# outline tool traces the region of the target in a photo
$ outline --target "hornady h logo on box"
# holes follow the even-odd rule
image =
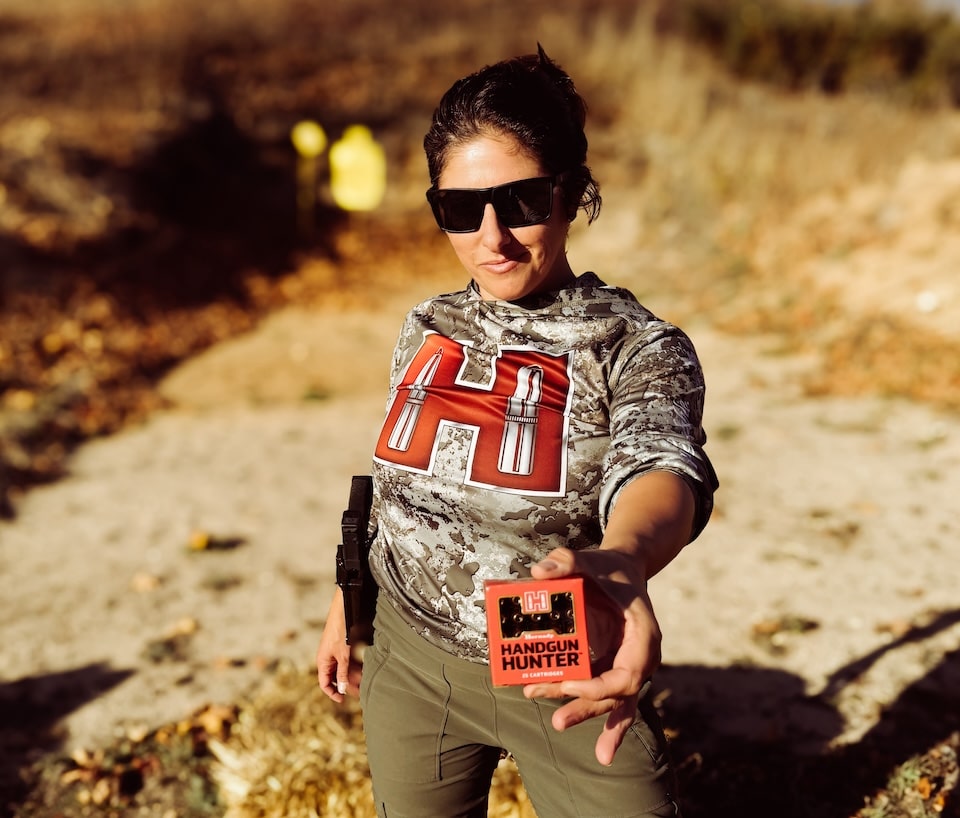
[[[541,590],[537,591],[527,591],[523,593],[523,602],[522,606],[523,610],[529,613],[549,613],[551,610],[551,605],[549,595],[546,590]]]

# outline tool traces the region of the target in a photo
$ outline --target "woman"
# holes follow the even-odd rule
[[[598,187],[586,165],[585,105],[567,74],[540,52],[492,65],[455,83],[442,99],[424,141],[432,185],[427,197],[437,221],[472,280],[465,290],[427,300],[408,313],[394,354],[389,405],[374,458],[376,535],[370,561],[379,589],[375,643],[366,653],[362,677],[350,664],[340,595],[334,600],[317,655],[319,684],[332,700],[360,693],[378,816],[486,816],[491,777],[503,750],[512,754],[537,813],[545,817],[671,815],[679,814],[661,728],[648,694],[660,657],[660,635],[646,583],[701,531],[710,514],[716,479],[702,447],[703,378],[688,337],[644,309],[629,292],[607,286],[593,273],[574,274],[565,252],[569,225],[581,208],[592,221],[601,207]],[[622,612],[622,640],[611,665],[590,679],[496,688],[490,683],[483,592],[485,579],[563,577],[582,574],[600,583]]]

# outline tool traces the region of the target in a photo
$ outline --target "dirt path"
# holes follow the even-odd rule
[[[333,560],[350,474],[364,471],[382,407],[381,382],[399,314],[390,304],[380,316],[292,309],[276,314],[250,335],[222,344],[171,374],[163,389],[179,406],[117,436],[88,444],[77,453],[67,479],[27,494],[14,521],[0,524],[2,660],[8,693],[15,681],[20,695],[66,733],[66,747],[89,746],[184,717],[206,703],[230,703],[259,680],[266,665],[281,657],[308,666],[333,589]],[[653,585],[653,596],[665,633],[665,662],[678,668],[747,666],[774,671],[792,682],[771,692],[784,700],[736,724],[743,737],[799,728],[815,744],[859,735],[876,721],[880,704],[892,701],[960,645],[955,570],[960,552],[955,500],[960,459],[960,423],[915,405],[874,399],[805,400],[797,382],[807,362],[767,353],[764,339],[733,339],[696,325],[690,328],[707,370],[709,450],[722,480],[716,516],[706,531]],[[892,649],[849,684],[839,685],[838,712],[818,721],[802,703],[827,685],[833,673],[939,615],[929,637]]]

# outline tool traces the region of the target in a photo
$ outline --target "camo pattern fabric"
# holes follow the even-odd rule
[[[513,302],[484,301],[475,287],[426,300],[407,314],[393,357],[387,411],[373,459],[375,535],[370,562],[383,601],[389,601],[419,634],[448,652],[479,663],[488,661],[483,588],[484,580],[529,577],[530,567],[557,546],[586,550],[600,545],[603,528],[620,490],[632,478],[657,469],[678,473],[694,488],[698,501],[696,536],[710,515],[716,478],[703,448],[706,437],[701,425],[704,394],[702,370],[690,340],[678,328],[653,316],[626,290],[607,286],[592,273],[585,273],[566,289]]]

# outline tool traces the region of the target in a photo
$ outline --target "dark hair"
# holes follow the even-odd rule
[[[454,83],[441,99],[423,142],[432,186],[436,187],[451,149],[477,137],[494,133],[511,135],[552,175],[559,175],[570,221],[582,207],[592,222],[599,213],[601,202],[599,187],[586,164],[587,140],[584,132],[586,105],[568,74],[549,58],[538,43],[538,53],[509,59],[486,67]]]

